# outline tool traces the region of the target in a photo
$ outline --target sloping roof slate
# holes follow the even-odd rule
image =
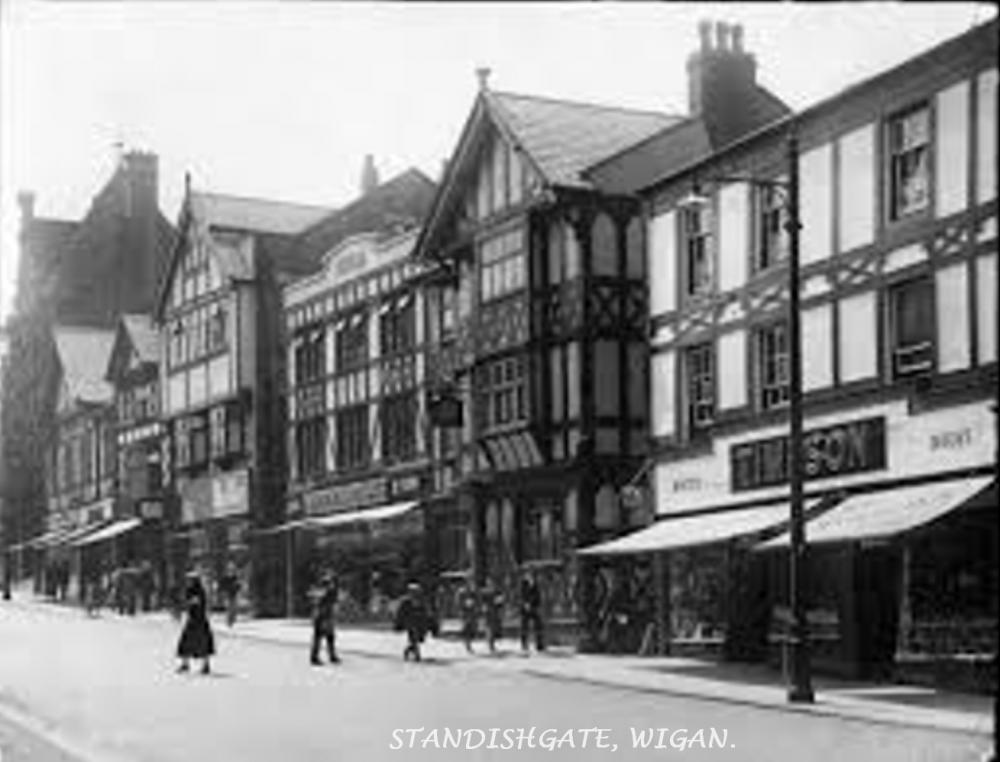
[[[160,336],[149,315],[135,314],[127,314],[122,316],[122,321],[129,336],[133,347],[141,362],[148,363],[158,363],[160,358]]]
[[[657,112],[643,111],[492,91],[487,91],[487,98],[493,112],[515,136],[551,184],[572,187],[591,187],[589,181],[581,175],[586,168],[680,121],[682,117]]]
[[[195,207],[198,218],[211,227],[288,235],[295,235],[332,212],[330,208],[279,201],[252,198],[205,192],[191,192],[191,200]]]
[[[113,394],[113,388],[104,378],[115,335],[114,331],[79,327],[57,326],[52,329],[59,360],[63,371],[63,376],[70,398],[80,401],[101,403],[111,401]]]

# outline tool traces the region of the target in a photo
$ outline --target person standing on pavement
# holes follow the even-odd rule
[[[465,580],[459,589],[457,595],[459,610],[462,621],[462,638],[468,653],[473,653],[472,643],[476,636],[479,628],[479,612],[480,608],[479,599],[474,582],[470,580]]]
[[[420,647],[429,631],[433,633],[436,629],[430,611],[423,597],[420,585],[414,581],[407,585],[407,592],[400,601],[396,614],[394,626],[397,631],[405,631],[407,636],[407,644],[403,652],[404,661],[408,661],[411,657],[418,662],[422,660]]]
[[[325,642],[330,663],[335,664],[341,662],[336,650],[335,611],[338,595],[338,588],[336,576],[331,570],[326,570],[321,573],[318,583],[310,589],[309,594],[312,607],[312,637],[310,657],[310,663],[317,666],[321,664],[320,655],[321,645]]]
[[[225,602],[227,627],[233,628],[237,615],[237,606],[240,589],[240,580],[235,565],[230,561],[220,583],[220,591]]]
[[[493,585],[492,581],[488,579],[482,591],[482,605],[490,653],[496,653],[496,641],[501,637],[502,629],[502,616],[504,600],[503,596],[499,589]]]
[[[537,652],[545,649],[543,624],[541,613],[541,596],[538,585],[533,572],[525,572],[520,585],[521,629],[521,640],[522,650],[526,652],[529,650],[529,631],[533,630]]]
[[[177,648],[177,656],[182,660],[177,672],[189,672],[191,658],[202,659],[202,674],[210,674],[210,658],[215,652],[214,638],[208,618],[208,603],[206,590],[199,576],[194,572],[188,572],[185,591],[186,607],[186,617]]]

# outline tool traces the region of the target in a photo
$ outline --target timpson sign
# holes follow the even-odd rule
[[[886,426],[884,417],[875,417],[841,423],[804,432],[802,446],[802,470],[805,480],[883,469],[886,465]],[[730,449],[731,475],[731,489],[736,492],[784,484],[789,482],[790,448],[788,435],[734,444]]]
[[[905,399],[820,416],[806,422],[803,445],[804,476],[810,488],[838,489],[889,480],[959,472],[991,466],[995,462],[997,443],[997,418],[990,400],[945,407],[913,415]],[[657,515],[732,504],[746,504],[748,500],[782,499],[788,496],[787,461],[787,427],[776,426],[755,436],[717,437],[712,454],[657,463],[652,473]]]

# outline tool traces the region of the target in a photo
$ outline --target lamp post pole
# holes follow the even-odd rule
[[[798,139],[793,133],[787,140],[788,181],[787,194],[788,271],[789,413],[790,425],[788,455],[790,493],[790,538],[791,542],[789,576],[791,622],[789,664],[791,671],[791,682],[788,692],[788,701],[795,703],[810,703],[814,701],[810,670],[809,637],[805,600],[806,576],[806,544],[803,515],[803,468],[802,371],[800,309],[799,246],[800,217],[799,200]]]

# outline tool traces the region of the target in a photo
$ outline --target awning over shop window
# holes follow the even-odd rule
[[[663,519],[650,526],[614,540],[599,544],[579,551],[580,555],[614,555],[644,553],[704,545],[731,540],[740,536],[776,527],[782,522],[789,519],[789,504],[772,505],[721,511],[715,513]]]
[[[46,543],[46,547],[56,548],[57,547],[74,546],[77,540],[103,528],[109,524],[105,521],[101,521],[73,529]]]
[[[80,547],[115,538],[136,528],[141,524],[141,520],[137,518],[130,518],[116,521],[90,534],[83,536],[72,543],[76,547]]]
[[[402,516],[416,507],[419,503],[414,501],[386,505],[373,508],[341,513],[309,519],[305,522],[306,527],[327,528],[359,522],[376,522]]]
[[[845,541],[885,539],[930,523],[962,505],[991,484],[991,477],[964,479],[905,487],[849,497],[831,510],[806,523],[806,542],[811,545]],[[789,536],[787,532],[758,546],[761,550],[790,546]]]

